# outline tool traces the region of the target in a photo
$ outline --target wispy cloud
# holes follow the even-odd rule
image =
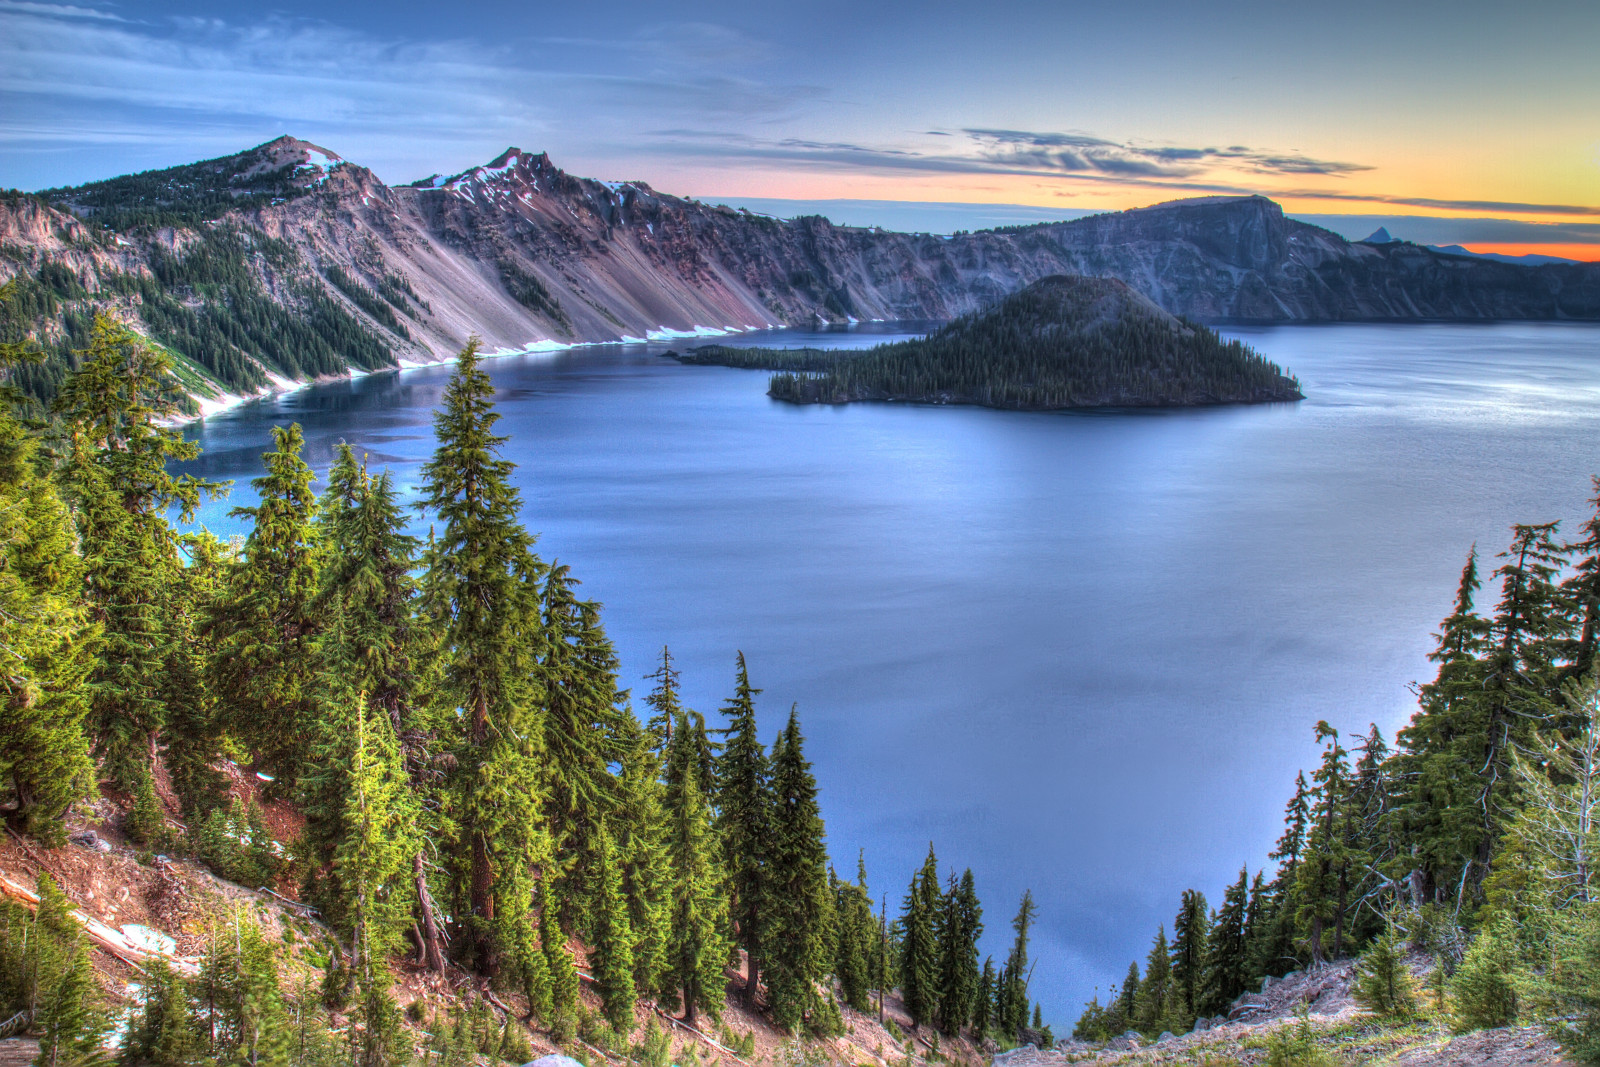
[[[616,39],[579,42],[532,39],[497,43],[389,38],[316,20],[270,16],[249,21],[181,16],[134,24],[98,9],[14,0],[0,0],[0,145],[10,152],[137,144],[165,138],[196,146],[214,135],[235,149],[253,137],[287,131],[336,142],[342,152],[378,161],[471,145],[475,151],[560,130],[620,138],[629,126],[656,125],[667,115],[714,123],[756,121],[782,115],[822,92],[814,86],[772,83],[759,76],[760,43],[738,32],[703,23],[659,24]]]
[[[1340,175],[1373,169],[1363,164],[1315,159],[1296,153],[1261,152],[1244,146],[1212,147],[1190,147],[1113,141],[1081,133],[1058,133],[969,128],[961,131],[978,144],[978,158],[1005,166],[1029,168],[1045,172],[1079,173],[1083,172],[1158,177],[1185,177],[1203,174],[1222,166],[1270,174]]]

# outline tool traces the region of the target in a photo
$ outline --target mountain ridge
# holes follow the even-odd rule
[[[545,155],[510,147],[485,165],[394,187],[327,148],[287,136],[217,160],[0,199],[0,280],[23,275],[57,306],[32,321],[60,361],[71,359],[72,315],[112,308],[194,365],[217,400],[274,387],[266,383],[443,360],[475,333],[490,351],[506,352],[692,333],[874,319],[948,320],[976,311],[1048,275],[1071,274],[1120,279],[1168,312],[1207,323],[1384,320],[1600,319],[1600,265],[1502,263],[1443,254],[1411,244],[1366,245],[1288,218],[1277,203],[1260,196],[1182,200],[1068,221],[941,236],[838,226],[819,216],[782,220],[658,192],[643,182],[604,182],[567,174]],[[310,365],[290,366],[273,353],[264,317],[300,321],[344,360],[320,354]],[[227,267],[203,270],[206,255]]]

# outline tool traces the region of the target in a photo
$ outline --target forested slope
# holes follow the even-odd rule
[[[240,544],[185,526],[194,505],[222,488],[181,473],[198,449],[167,423],[176,403],[167,355],[102,314],[46,421],[25,420],[26,398],[7,384],[0,401],[0,642],[10,659],[0,678],[0,811],[26,862],[0,854],[0,875],[26,870],[34,884],[0,902],[0,1021],[36,1034],[49,1062],[84,1062],[111,1037],[118,998],[127,1029],[121,1063],[398,1064],[430,1041],[436,1062],[465,1063],[459,1046],[494,1008],[494,1041],[508,1059],[529,1040],[663,1059],[663,1026],[715,1035],[730,998],[780,1042],[844,1042],[891,988],[923,1046],[1049,1039],[1027,990],[1032,899],[1024,896],[1006,961],[979,963],[982,909],[971,873],[942,869],[931,849],[895,919],[870,894],[861,860],[851,881],[835,874],[797,710],[769,745],[759,735],[756,686],[736,653],[732,694],[714,720],[680,703],[678,676],[667,650],[636,719],[597,605],[583,598],[571,570],[542,561],[526,528],[475,343],[464,348],[435,420],[437,446],[418,491],[432,536],[415,539],[393,478],[343,447],[317,495],[298,425],[275,427]],[[183,878],[207,868],[235,886],[170,931],[187,943],[142,954],[156,970],[136,991],[100,973],[57,877],[74,868],[66,836],[91,818],[140,852],[123,870],[180,856]],[[257,885],[319,916],[309,945],[263,921]],[[82,884],[78,905],[136,913],[129,894],[99,899]],[[42,352],[7,343],[0,367],[36,366]],[[424,989],[474,991],[428,1002],[405,1017]]]

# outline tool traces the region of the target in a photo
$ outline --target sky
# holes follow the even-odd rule
[[[395,182],[467,168],[511,145],[550,153],[567,170],[715,201],[762,200],[781,214],[818,201],[890,201],[967,206],[935,213],[952,230],[1021,212],[1060,218],[1215,193],[1265,193],[1294,214],[1461,219],[1432,242],[1600,259],[1600,5],[1589,0],[1349,0],[1335,5],[1161,0],[954,3],[810,2],[419,3],[414,0],[296,0],[271,4],[130,0],[0,0],[0,185],[34,190],[231,153],[287,133],[321,144]]]

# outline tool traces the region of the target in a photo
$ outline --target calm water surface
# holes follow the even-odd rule
[[[731,690],[734,650],[747,653],[769,735],[797,701],[823,794],[832,854],[846,874],[864,847],[873,889],[896,903],[932,838],[945,867],[973,868],[987,911],[986,951],[1003,956],[1018,895],[1029,886],[1041,905],[1034,992],[1061,1033],[1093,990],[1118,980],[1189,885],[1216,900],[1244,863],[1256,869],[1271,846],[1296,769],[1316,759],[1311,727],[1322,718],[1351,734],[1376,721],[1389,736],[1413,706],[1407,683],[1429,675],[1425,656],[1470,544],[1499,552],[1511,522],[1579,521],[1600,459],[1600,327],[1557,325],[1295,327],[1232,331],[1299,375],[1308,397],[1302,404],[1160,413],[1038,414],[902,406],[790,407],[767,399],[764,373],[677,365],[647,345],[488,360],[530,526],[545,558],[569,563],[604,614],[637,697],[663,642],[672,645],[691,705],[711,713]],[[232,499],[210,505],[202,517],[218,533],[234,530],[226,508],[247,502],[272,423],[302,422],[319,473],[343,437],[414,489],[448,368],[423,368],[310,388],[196,424],[205,476],[238,480]],[[786,330],[780,343],[868,344],[895,334],[881,327],[819,338]]]

